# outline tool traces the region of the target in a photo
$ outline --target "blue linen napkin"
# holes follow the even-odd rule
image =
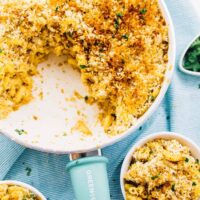
[[[109,160],[108,171],[110,184],[111,196],[111,200],[121,200],[123,199],[120,188],[119,177],[121,164],[128,150],[135,142],[149,134],[160,131],[171,131],[178,132],[191,138],[200,146],[200,79],[182,74],[177,68],[170,88],[161,105],[154,115],[135,133],[134,133],[126,139],[112,146],[103,149],[103,153]],[[62,155],[63,156],[43,153],[28,149],[25,148],[12,142],[3,136],[0,135],[0,179],[10,179],[22,181],[32,185],[39,189],[49,200],[72,200],[73,198],[72,190],[69,176],[65,170],[66,163],[69,161],[68,156]],[[191,2],[199,0],[165,0],[171,14],[175,26],[177,47],[177,61],[176,66],[178,66],[178,61],[182,52],[190,40],[199,32],[200,34],[200,20]]]

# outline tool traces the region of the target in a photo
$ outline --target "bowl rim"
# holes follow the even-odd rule
[[[198,76],[196,77],[200,76],[200,72],[196,72],[190,71],[184,68],[183,63],[184,58],[191,45],[192,45],[194,41],[200,37],[200,33],[198,33],[189,43],[186,47],[181,55],[181,57],[179,63],[179,67],[180,71],[181,71],[186,74],[194,76]]]
[[[164,131],[163,131],[161,132],[154,133],[148,136],[141,139],[132,146],[129,150],[125,157],[121,167],[120,176],[120,184],[122,193],[124,198],[125,198],[124,179],[124,175],[127,171],[129,166],[132,158],[132,154],[133,154],[135,150],[146,144],[148,142],[157,139],[162,139],[162,138],[167,140],[174,139],[178,140],[180,143],[184,145],[189,147],[192,153],[193,154],[197,154],[199,155],[194,157],[198,157],[199,160],[200,158],[200,148],[194,141],[187,137],[179,133]],[[194,153],[195,152],[197,153]]]
[[[32,186],[26,183],[20,181],[12,180],[2,180],[4,181],[0,181],[0,185],[5,184],[9,185],[13,185],[20,186],[27,189],[35,194],[40,198],[42,199],[40,200],[47,200],[46,198],[39,190]]]

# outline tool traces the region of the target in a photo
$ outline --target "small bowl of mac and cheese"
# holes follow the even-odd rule
[[[46,199],[38,190],[31,186],[27,184],[17,181],[13,181],[7,180],[9,181],[0,181],[0,200],[11,200],[9,199],[16,200],[46,200]]]
[[[199,147],[189,139],[181,135],[176,133],[163,132],[154,134],[136,143],[131,149],[124,160],[121,171],[121,186],[123,195],[126,200],[157,200],[170,200],[175,199],[182,200],[186,199],[199,200],[200,198],[200,151]]]

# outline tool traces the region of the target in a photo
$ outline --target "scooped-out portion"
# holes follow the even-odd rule
[[[9,113],[18,109],[23,105],[28,103],[32,100],[33,76],[37,75],[38,71],[37,67],[51,52],[58,56],[65,55],[69,64],[80,72],[82,81],[88,90],[89,96],[85,99],[87,103],[91,104],[96,103],[99,108],[99,119],[106,133],[113,135],[121,133],[126,130],[131,126],[145,113],[155,100],[161,88],[164,78],[168,61],[168,28],[160,10],[157,0],[104,0],[100,1],[94,0],[47,1],[43,0],[5,0],[0,2],[0,116],[3,120]]]

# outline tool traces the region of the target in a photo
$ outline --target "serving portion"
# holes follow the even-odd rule
[[[12,185],[8,184],[4,183],[6,184],[0,184],[0,200],[44,200],[46,199],[42,199],[34,193],[32,192],[28,189],[18,185]]]
[[[160,10],[157,0],[137,1],[112,0],[102,1],[58,1],[26,0],[19,1],[15,0],[9,0],[0,2],[0,49],[0,117],[4,118],[11,112],[30,102],[32,99],[33,76],[38,75],[37,65],[45,59],[48,54],[53,53],[58,56],[62,55],[66,55],[68,63],[80,72],[82,81],[87,88],[89,95],[85,97],[85,101],[90,104],[96,103],[99,108],[99,119],[106,133],[113,135],[126,131],[130,127],[142,116],[155,100],[162,86],[168,62],[168,49],[169,47],[168,28]]]
[[[127,200],[132,199],[142,199],[176,200],[198,200],[200,197],[200,174],[199,151],[198,147],[186,138],[174,133],[161,133],[159,134],[155,134],[142,141],[134,146],[127,156],[122,167],[121,182],[122,186],[124,189],[124,195]]]

